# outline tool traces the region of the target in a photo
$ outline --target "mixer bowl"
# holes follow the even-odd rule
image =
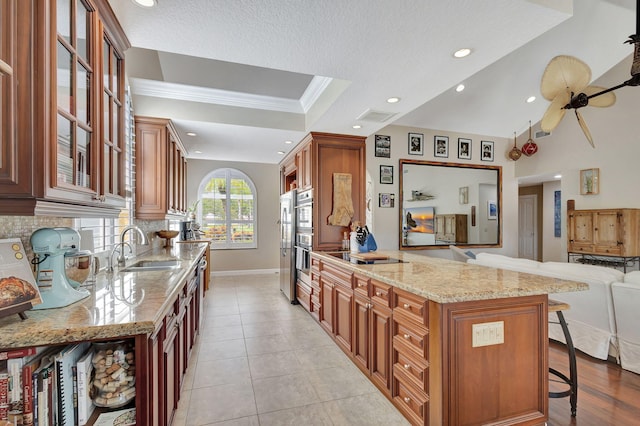
[[[74,283],[83,284],[91,273],[92,255],[90,252],[78,252],[73,254],[65,254],[65,272],[68,279],[71,280],[71,284],[74,285]]]

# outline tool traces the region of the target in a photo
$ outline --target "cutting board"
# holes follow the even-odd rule
[[[367,261],[368,260],[385,260],[389,258],[389,256],[372,252],[369,252],[365,253],[350,253],[350,257],[355,259]]]

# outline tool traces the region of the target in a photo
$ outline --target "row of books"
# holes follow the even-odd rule
[[[0,420],[8,420],[15,424],[22,424],[26,426],[85,425],[95,408],[91,398],[91,376],[93,369],[92,361],[93,351],[89,342],[83,342],[62,347],[32,348],[0,352]]]

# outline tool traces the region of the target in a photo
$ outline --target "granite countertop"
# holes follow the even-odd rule
[[[161,322],[188,276],[208,246],[205,242],[204,243],[176,244],[172,248],[154,250],[127,261],[127,265],[142,260],[164,260],[175,259],[180,261],[180,268],[169,270],[134,272],[116,272],[109,274],[103,271],[96,275],[96,284],[84,286],[91,292],[89,297],[65,307],[52,309],[26,311],[28,318],[22,322],[17,314],[0,319],[0,349],[60,344],[78,341],[115,338],[152,333]]]
[[[447,303],[515,297],[588,290],[589,284],[500,269],[437,258],[401,251],[377,251],[376,253],[404,261],[400,263],[355,264],[323,252],[313,252],[325,261],[335,264],[429,299],[439,303]]]

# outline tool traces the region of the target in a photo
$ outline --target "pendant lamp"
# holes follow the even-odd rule
[[[510,150],[508,154],[509,158],[513,160],[514,161],[516,161],[521,158],[522,152],[517,146],[516,133],[515,131],[514,133],[514,145],[512,149]]]
[[[533,141],[532,136],[531,121],[529,121],[529,137],[526,143],[523,145],[521,150],[523,154],[529,157],[536,153],[538,151],[538,147],[536,143]]]

